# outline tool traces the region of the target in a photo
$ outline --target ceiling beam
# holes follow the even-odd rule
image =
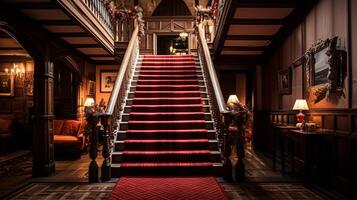
[[[229,64],[229,63],[237,65],[239,64],[243,64],[254,65],[262,63],[262,56],[260,55],[217,55],[219,56],[215,57],[215,64]]]
[[[0,50],[13,51],[24,50],[22,47],[0,47]]]
[[[74,32],[70,33],[52,33],[59,37],[92,37],[89,33],[85,32]]]
[[[73,44],[71,45],[75,48],[102,48],[102,46],[98,44]]]
[[[221,15],[220,21],[219,21],[217,29],[216,36],[214,40],[213,49],[213,54],[215,55],[219,55],[221,52],[226,37],[229,29],[228,22],[233,18],[236,8],[235,10],[235,6],[237,2],[237,0],[225,0],[224,6],[223,8],[223,12]]]
[[[13,38],[6,33],[2,31],[1,30],[0,28],[0,38]]]
[[[239,19],[235,18],[230,21],[230,24],[239,25],[280,25],[284,24],[285,20],[283,19]]]
[[[292,8],[296,7],[296,5],[295,1],[289,0],[277,0],[273,1],[265,0],[237,0],[237,2],[236,6],[242,8]]]
[[[275,37],[272,35],[227,35],[226,38],[226,40],[271,40]]]
[[[38,20],[38,23],[45,26],[46,25],[78,25],[72,20]]]
[[[99,57],[97,58],[104,57],[102,58],[114,57],[114,55],[106,54],[85,54],[89,57]]]
[[[11,8],[22,9],[59,9],[59,7],[55,4],[51,2],[46,3],[44,2],[34,2],[30,3],[18,2],[10,2],[5,4],[8,4],[6,5],[13,7]]]
[[[223,50],[230,51],[263,51],[265,48],[265,46],[225,46],[221,49]]]
[[[270,56],[275,52],[275,49],[277,49],[293,31],[306,17],[310,11],[316,4],[319,0],[300,0],[299,3],[296,8],[291,12],[289,16],[286,17],[286,22],[275,35],[270,45],[266,47],[263,54],[263,58],[266,59]]]

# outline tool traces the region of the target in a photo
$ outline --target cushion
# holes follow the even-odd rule
[[[80,125],[81,125],[80,121],[74,120],[65,120],[61,129],[61,135],[76,136],[77,136],[78,133],[80,129]]]
[[[61,131],[64,121],[65,120],[54,120],[54,124],[53,131],[54,135],[61,135]]]
[[[56,150],[65,151],[80,150],[82,146],[82,141],[78,138],[76,136],[62,135],[54,135],[54,143]]]

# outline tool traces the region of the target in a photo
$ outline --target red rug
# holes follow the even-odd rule
[[[225,194],[223,190],[215,178],[211,177],[166,177],[168,178],[160,177],[122,177],[117,183],[115,187],[110,196],[110,200],[226,200],[228,199]]]

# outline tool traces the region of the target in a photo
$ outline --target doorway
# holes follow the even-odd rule
[[[188,40],[187,36],[185,37],[181,37],[178,35],[158,35],[157,38],[157,55],[185,55],[189,53],[188,48]]]

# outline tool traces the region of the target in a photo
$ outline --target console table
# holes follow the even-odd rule
[[[276,158],[277,148],[278,144],[280,148],[281,160],[281,168],[282,174],[284,177],[285,173],[285,141],[287,141],[287,137],[290,130],[297,130],[301,128],[295,126],[289,125],[274,125],[273,128],[273,171],[277,170],[276,169]]]
[[[306,132],[298,130],[289,130],[288,135],[289,144],[292,145],[291,148],[291,167],[294,172],[295,168],[295,148],[298,142],[302,142],[303,155],[304,179],[306,183],[310,183],[311,181],[311,172],[313,164],[313,158],[315,154],[317,159],[318,157],[319,159],[319,145],[322,140],[322,137],[327,135],[327,133],[323,132]],[[314,150],[315,149],[318,151],[314,152]]]

